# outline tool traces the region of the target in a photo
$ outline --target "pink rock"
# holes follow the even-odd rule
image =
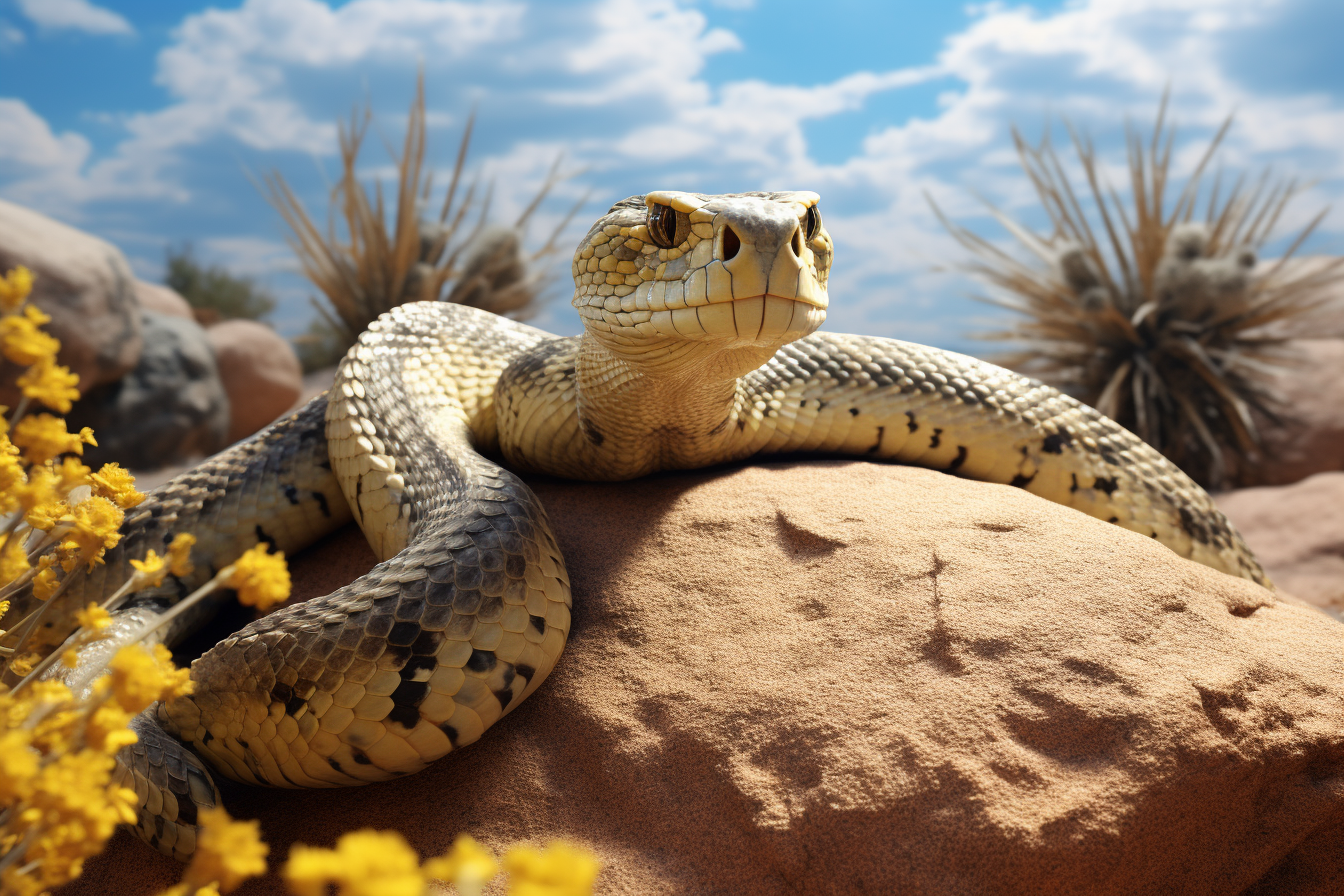
[[[1297,364],[1275,376],[1274,386],[1284,398],[1289,413],[1295,418],[1282,428],[1264,428],[1264,462],[1247,477],[1246,485],[1284,485],[1298,481],[1317,473],[1344,470],[1344,338],[1294,339],[1290,344]]]
[[[229,320],[208,328],[206,334],[215,353],[221,378],[232,408],[232,419],[227,441],[232,443],[261,429],[293,406],[303,387],[302,372],[299,360],[289,343],[264,324],[248,320]]]
[[[79,376],[79,389],[86,393],[99,385],[115,381],[137,365],[143,344],[142,324],[134,292],[134,278],[123,254],[111,244],[24,207],[0,200],[0,273],[22,264],[36,275],[31,301],[52,319],[45,329],[62,342],[58,360]],[[20,370],[5,360],[0,363],[0,404],[13,406],[19,398],[15,382]]]
[[[174,290],[164,285],[136,279],[134,286],[136,298],[142,308],[177,317],[194,319],[192,307],[183,297]]]
[[[1242,489],[1216,496],[1217,504],[1237,527],[1279,588],[1344,619],[1344,472],[1326,472],[1287,486]]]

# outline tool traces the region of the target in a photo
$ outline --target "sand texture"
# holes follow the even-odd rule
[[[566,655],[542,689],[472,746],[407,779],[353,790],[291,792],[238,789],[227,796],[235,816],[260,818],[277,865],[294,841],[329,846],[341,832],[364,826],[399,829],[424,855],[439,854],[463,831],[499,850],[515,840],[566,838],[588,845],[606,862],[598,893],[781,894],[1329,894],[1344,889],[1344,626],[1313,608],[1179,558],[1151,540],[1011,489],[917,469],[837,461],[745,467],[606,485],[535,481],[566,555],[574,588],[574,627]],[[124,833],[68,892],[104,896],[151,892],[178,879],[180,868]],[[373,563],[357,532],[348,531],[294,565],[306,595],[324,593]],[[238,893],[277,892],[274,878],[246,884]]]

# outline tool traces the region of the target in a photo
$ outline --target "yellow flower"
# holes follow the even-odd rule
[[[523,846],[511,847],[504,859],[504,865],[510,876],[510,896],[591,896],[592,888],[601,865],[591,853],[573,844],[555,841],[544,850]]]
[[[18,458],[6,451],[0,451],[0,514],[7,515],[19,507],[19,497],[27,485],[27,477],[22,464]]]
[[[61,454],[67,453],[82,454],[84,444],[97,444],[92,439],[92,431],[86,427],[77,434],[68,433],[64,419],[47,414],[24,416],[14,428],[12,439],[14,445],[27,449],[26,454],[29,461],[39,465]]]
[[[25,521],[35,529],[50,530],[69,510],[63,498],[64,494],[59,488],[59,478],[52,466],[47,464],[33,466],[28,472],[26,482],[19,487],[17,495],[19,503],[25,511]]]
[[[90,748],[109,755],[114,755],[123,747],[136,743],[139,737],[127,727],[133,715],[114,703],[104,703],[96,708],[90,716],[85,729],[85,739]]]
[[[462,893],[479,893],[481,885],[495,877],[499,871],[499,866],[494,856],[470,836],[459,835],[446,855],[426,862],[423,869],[428,878],[452,882]]]
[[[119,530],[124,518],[122,509],[103,496],[93,496],[77,504],[71,511],[73,526],[64,537],[61,546],[67,550],[79,550],[81,559],[87,562],[90,572],[96,563],[101,563],[105,551],[119,543],[121,536]]]
[[[57,488],[60,493],[67,494],[73,489],[82,486],[91,484],[90,477],[91,469],[75,458],[68,456],[62,459],[61,464],[54,469],[58,481]]]
[[[297,896],[326,896],[328,884],[336,884],[338,896],[422,896],[426,883],[416,853],[397,832],[366,829],[341,835],[334,851],[295,844],[281,873],[290,891]]]
[[[32,732],[21,729],[0,732],[0,805],[10,805],[27,796],[32,780],[38,772],[41,756],[31,748]]]
[[[135,489],[134,477],[117,463],[108,463],[103,465],[99,472],[91,477],[95,485],[96,493],[112,500],[124,509],[130,509],[140,504],[145,499],[145,495]]]
[[[111,617],[108,611],[104,609],[96,603],[90,602],[86,607],[76,613],[76,622],[82,628],[91,633],[98,633],[111,624]]]
[[[202,810],[199,817],[202,828],[195,853],[184,875],[184,881],[202,886],[216,881],[220,893],[229,893],[248,878],[264,874],[267,870],[266,858],[270,848],[261,840],[258,821],[236,821],[222,808]]]
[[[30,653],[13,657],[9,664],[8,669],[16,675],[21,676],[26,676],[41,661],[41,657],[35,653]]]
[[[19,533],[11,533],[0,550],[0,585],[8,584],[26,573],[30,567],[24,547],[23,539]]]
[[[40,329],[41,325],[50,322],[50,318],[35,307],[28,305],[22,315],[12,314],[0,318],[0,349],[5,357],[16,364],[26,367],[43,361],[54,362],[60,347],[60,341]]]
[[[33,595],[39,600],[44,601],[49,600],[59,587],[60,582],[56,575],[55,570],[51,568],[55,559],[53,555],[47,554],[39,559],[39,569],[32,582]]]
[[[266,544],[257,544],[232,564],[232,572],[225,580],[226,585],[237,590],[239,603],[265,610],[289,597],[291,582],[283,553],[268,554]]]
[[[56,364],[52,358],[41,358],[17,379],[17,383],[26,397],[37,401],[61,413],[68,413],[72,407],[72,402],[80,399],[80,392],[78,388],[79,376],[63,365]]]
[[[31,292],[33,276],[30,270],[22,266],[18,266],[0,278],[0,308],[9,311],[17,310]]]
[[[156,643],[150,651],[139,642],[120,648],[108,666],[114,698],[121,708],[131,713],[137,713],[156,701],[191,693],[190,670],[176,668],[166,647]]]
[[[178,533],[168,547],[168,555],[170,574],[184,579],[194,571],[194,566],[191,561],[191,548],[197,543],[194,535],[190,533]]]
[[[131,589],[136,591],[149,587],[160,587],[168,571],[167,565],[164,558],[159,557],[154,550],[149,549],[143,561],[133,559],[129,561],[137,571],[135,575],[139,581],[136,588]]]

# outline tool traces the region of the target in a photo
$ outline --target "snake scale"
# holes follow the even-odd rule
[[[1209,496],[1162,456],[1115,423],[1045,385],[973,358],[891,339],[815,332],[825,318],[832,245],[812,192],[713,195],[664,191],[622,200],[592,226],[574,256],[575,299],[585,332],[565,339],[465,306],[426,302],[397,307],[374,322],[342,361],[332,389],[295,414],[156,490],[125,521],[122,544],[66,598],[72,607],[110,592],[130,574],[126,561],[186,530],[198,534],[196,578],[145,596],[121,614],[114,631],[128,632],[261,540],[292,553],[354,518],[381,561],[369,574],[328,596],[280,609],[227,638],[191,665],[196,691],[136,718],[141,743],[123,750],[120,774],[143,804],[138,833],[161,851],[185,859],[195,849],[197,811],[220,800],[211,772],[245,782],[292,788],[352,785],[405,775],[472,741],[539,687],[558,660],[569,632],[571,597],[565,567],[542,506],[512,470],[609,481],[782,453],[817,452],[908,463],[1019,488],[1154,538],[1191,560],[1268,585],[1262,569]]]

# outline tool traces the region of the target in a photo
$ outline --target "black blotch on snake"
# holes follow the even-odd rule
[[[1043,440],[1042,449],[1045,453],[1061,454],[1064,447],[1069,446],[1072,442],[1072,434],[1066,429],[1062,428],[1055,433],[1050,434]]]
[[[1092,487],[1106,493],[1109,498],[1117,489],[1118,485],[1117,480],[1112,477],[1096,477]]]
[[[274,538],[266,533],[260,524],[255,525],[255,533],[259,542],[267,544],[271,552],[278,552],[278,544]]]
[[[466,664],[467,668],[475,672],[487,672],[494,668],[496,664],[496,659],[493,652],[473,649],[472,653]]]
[[[386,637],[388,645],[410,647],[417,639],[421,631],[419,623],[403,621],[394,624]]]
[[[413,681],[404,678],[390,696],[394,703],[401,706],[418,707],[428,694],[430,689],[429,683]]]

